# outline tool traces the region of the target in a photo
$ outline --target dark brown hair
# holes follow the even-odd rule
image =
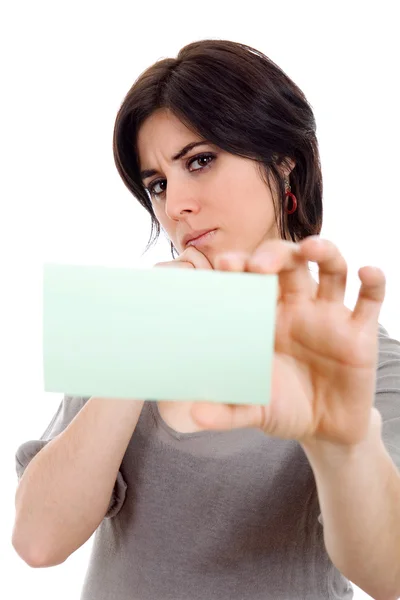
[[[315,120],[312,109],[304,94],[288,76],[271,60],[261,52],[249,46],[231,41],[206,39],[188,44],[179,51],[177,58],[164,58],[146,69],[136,80],[124,99],[116,117],[113,140],[113,150],[116,167],[126,186],[151,216],[151,234],[145,253],[160,235],[160,224],[155,216],[149,196],[141,181],[137,156],[137,134],[145,119],[158,109],[168,109],[191,130],[226,151],[259,162],[261,176],[266,176],[266,183],[270,188],[270,175],[274,178],[278,192],[278,199],[273,198],[275,214],[281,238],[297,242],[310,235],[319,234],[322,227],[323,211],[322,200],[323,186]],[[297,212],[287,216],[284,180],[277,166],[287,164],[287,159],[296,163],[289,177],[291,189],[298,201]],[[171,251],[174,259],[174,248],[171,241]]]

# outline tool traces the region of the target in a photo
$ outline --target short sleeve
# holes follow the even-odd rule
[[[382,418],[382,438],[386,449],[400,472],[400,341],[390,337],[387,331],[382,325],[378,324],[378,359],[376,383],[374,406],[379,410]],[[322,513],[318,514],[318,521],[323,525]]]
[[[375,399],[375,406],[379,411],[382,417],[382,438],[386,448],[400,472],[400,341],[390,337],[386,330],[379,324],[379,352]]]
[[[65,395],[59,406],[57,411],[40,439],[30,440],[23,443],[18,448],[15,455],[15,463],[18,480],[20,480],[26,468],[30,462],[37,454],[42,449],[52,440],[65,430],[89,399],[91,397],[78,397]],[[110,518],[114,516],[118,513],[124,502],[126,494],[127,485],[120,471],[119,470],[117,477],[112,493],[105,518]]]

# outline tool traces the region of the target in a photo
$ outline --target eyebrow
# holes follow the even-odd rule
[[[175,155],[171,159],[172,161],[176,161],[183,157],[192,149],[197,146],[202,145],[209,144],[210,142],[206,140],[202,140],[204,141],[193,142],[187,145],[183,148]],[[142,181],[153,175],[157,174],[157,171],[153,169],[146,170],[142,170],[140,174]]]

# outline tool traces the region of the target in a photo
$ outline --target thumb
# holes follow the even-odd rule
[[[191,408],[191,417],[201,426],[208,429],[224,429],[261,427],[263,420],[263,411],[261,406],[251,405],[244,405],[216,403],[202,402],[194,402]]]

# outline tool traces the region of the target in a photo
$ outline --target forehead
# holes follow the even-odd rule
[[[139,129],[137,137],[137,147],[139,163],[142,165],[147,161],[151,159],[152,154],[159,151],[169,157],[178,151],[183,144],[202,139],[195,134],[173,114],[166,109],[160,109],[152,114],[144,121]]]

